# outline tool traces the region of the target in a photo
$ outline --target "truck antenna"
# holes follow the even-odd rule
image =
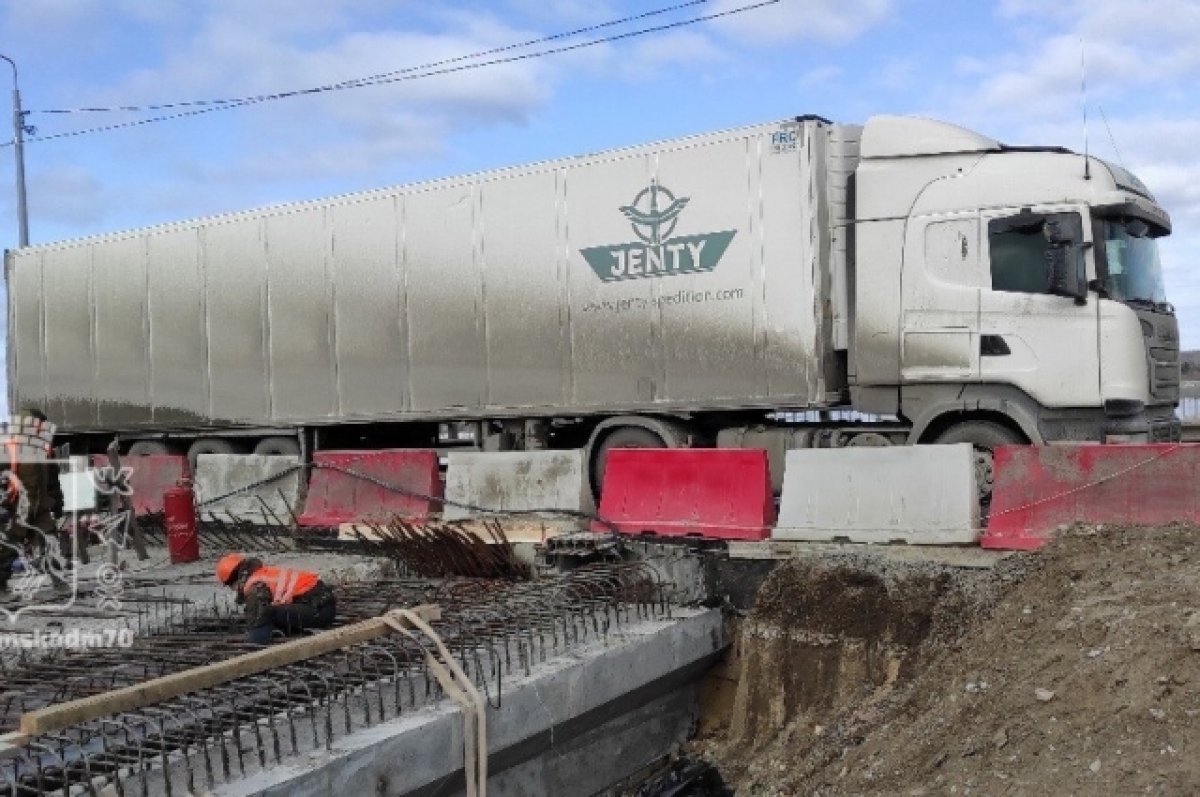
[[[1123,168],[1127,168],[1112,131],[1105,113],[1103,107],[1098,105],[1098,108],[1106,129],[1108,137],[1115,153],[1116,153],[1118,160]]]
[[[1084,177],[1085,180],[1090,180],[1090,166],[1088,132],[1087,97],[1086,72],[1085,41],[1081,36],[1080,41],[1081,67],[1081,89],[1083,128],[1084,150],[1084,160],[1085,164]]]

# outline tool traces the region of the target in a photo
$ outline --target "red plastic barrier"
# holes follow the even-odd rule
[[[608,452],[599,514],[623,532],[633,534],[649,532],[667,536],[696,536],[743,540],[762,540],[767,538],[775,518],[767,454],[764,450],[746,449],[619,449]]]
[[[299,525],[311,527],[333,527],[345,523],[385,522],[396,516],[423,520],[441,509],[440,501],[394,491],[343,471],[358,473],[413,494],[438,499],[442,498],[442,485],[439,473],[437,451],[425,449],[387,449],[372,451],[351,450],[316,452],[313,457],[313,468],[303,512],[299,518]]]
[[[140,456],[122,456],[120,460],[122,467],[131,469],[127,485],[132,491],[131,498],[136,516],[152,513],[160,513],[164,511],[164,497],[167,491],[175,487],[179,480],[187,475],[187,460],[185,456],[173,455],[142,455]],[[110,464],[106,455],[92,455],[91,460],[91,467],[102,470]]]
[[[1155,525],[1181,521],[1200,522],[1200,491],[1197,486],[1197,476],[1200,472],[1200,445],[1168,444],[1124,445],[1088,445],[1058,446],[1007,446],[996,449],[994,464],[994,486],[989,522],[980,544],[987,549],[1033,550],[1042,547],[1058,527],[1078,522],[1102,524]]]

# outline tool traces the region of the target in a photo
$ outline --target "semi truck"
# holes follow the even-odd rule
[[[76,453],[100,451],[116,436],[127,453],[230,453],[301,454],[329,448],[473,446],[483,450],[582,448],[598,486],[608,451],[618,447],[762,447],[777,461],[789,448],[969,442],[982,452],[1007,443],[1168,441],[1178,439],[1179,335],[1164,288],[1157,239],[1170,233],[1170,219],[1141,180],[1120,166],[1059,147],[1016,147],[941,121],[880,115],[860,125],[803,117],[543,163],[8,251],[8,403],[43,408]]]

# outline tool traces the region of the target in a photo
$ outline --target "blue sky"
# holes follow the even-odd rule
[[[1200,70],[1200,3],[1166,0],[1137,4],[1107,0],[960,2],[915,0],[782,0],[776,4],[714,21],[565,54],[438,77],[274,102],[117,131],[29,143],[27,157],[32,239],[35,243],[562,156],[807,113],[858,123],[875,113],[911,113],[946,119],[1015,144],[1056,144],[1083,149],[1079,42],[1087,53],[1091,152],[1126,164],[1144,179],[1175,219],[1176,234],[1164,249],[1170,298],[1179,308],[1185,346],[1200,347],[1200,279],[1189,265],[1200,250],[1200,104],[1195,86]],[[24,104],[41,137],[147,117],[147,113],[45,114],[53,109],[237,97],[324,85],[462,55],[671,5],[610,0],[505,0],[431,3],[412,0],[3,0],[0,4],[0,51],[19,63]],[[0,246],[16,244],[12,149],[0,147]],[[735,9],[754,0],[712,0],[612,32]]]

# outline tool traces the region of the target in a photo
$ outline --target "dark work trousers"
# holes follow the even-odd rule
[[[269,644],[274,631],[278,630],[287,635],[294,635],[310,629],[327,629],[332,626],[336,613],[336,601],[331,592],[314,600],[308,600],[308,595],[301,596],[290,604],[271,606],[264,623],[249,628],[247,632],[247,641],[253,644]],[[322,591],[319,586],[314,592]]]

